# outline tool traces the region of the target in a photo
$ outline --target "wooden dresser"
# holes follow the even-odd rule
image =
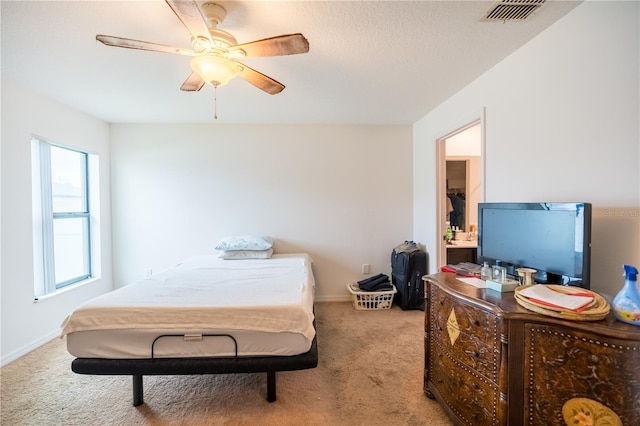
[[[424,391],[426,395],[439,401],[456,425],[566,425],[565,418],[572,424],[617,424],[600,422],[621,420],[619,424],[631,426],[640,425],[640,328],[616,321],[611,313],[605,320],[593,322],[561,320],[532,312],[518,305],[513,292],[503,293],[477,288],[456,279],[456,275],[449,272],[425,276],[425,354]],[[597,416],[598,422],[588,423]]]

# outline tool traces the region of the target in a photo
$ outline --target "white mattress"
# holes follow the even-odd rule
[[[225,337],[199,337],[204,334],[230,334],[236,338],[239,356],[270,355],[295,355],[308,351],[315,335],[313,308],[315,285],[311,267],[311,258],[305,254],[275,255],[270,259],[221,260],[215,256],[198,256],[181,263],[166,271],[96,298],[80,306],[62,323],[62,336],[66,336],[68,352],[77,357],[104,358],[150,358],[152,341],[159,335],[176,334],[181,337],[162,337],[154,346],[154,357],[226,356],[235,354],[234,341]]]

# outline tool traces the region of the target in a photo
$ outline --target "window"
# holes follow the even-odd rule
[[[92,277],[92,225],[90,167],[92,156],[88,153],[50,143],[36,138],[32,138],[34,223],[35,293],[35,297],[53,293],[64,287]]]

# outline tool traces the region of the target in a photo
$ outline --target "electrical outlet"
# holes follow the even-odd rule
[[[362,274],[369,274],[370,272],[370,265],[368,264],[362,264]]]

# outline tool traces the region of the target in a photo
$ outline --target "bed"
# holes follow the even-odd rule
[[[131,375],[133,379],[133,406],[143,405],[143,375],[174,375],[252,373],[267,373],[267,401],[276,401],[276,372],[315,368],[319,361],[313,308],[315,287],[311,258],[305,254],[281,254],[262,259],[224,260],[214,255],[193,257],[167,270],[96,298],[78,307],[63,321],[61,337],[66,338],[67,351],[74,356],[71,367],[75,373],[101,375]]]

